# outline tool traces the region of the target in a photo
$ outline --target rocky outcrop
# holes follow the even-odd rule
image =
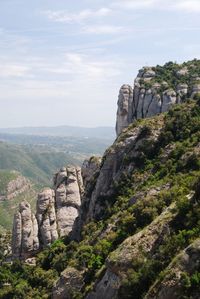
[[[26,202],[21,203],[19,206],[19,211],[15,215],[13,224],[12,247],[13,256],[24,258],[29,257],[34,254],[37,250],[48,246],[60,237],[67,236],[72,230],[75,220],[79,215],[79,211],[81,204],[81,196],[83,192],[83,185],[81,173],[81,169],[78,167],[64,167],[54,176],[54,190],[49,188],[44,189],[38,196],[36,210],[36,217],[31,211],[30,205]]]
[[[30,181],[26,178],[22,176],[20,176],[15,179],[15,180],[9,182],[7,188],[7,199],[9,200],[14,198],[20,194],[30,189],[31,185]]]
[[[64,236],[68,235],[71,231],[74,224],[75,219],[79,216],[79,209],[81,205],[81,195],[83,191],[83,185],[81,173],[81,168],[76,167],[68,167],[62,170],[55,176],[54,181],[55,191],[56,213],[58,229],[59,236]]]
[[[147,142],[150,149],[156,141],[162,128],[162,122],[163,116],[161,115],[159,119],[155,119],[154,124],[154,130],[145,131],[145,126],[140,126],[134,127],[124,132],[106,152],[102,160],[101,167],[95,182],[95,184],[92,182],[93,187],[92,192],[88,187],[89,191],[83,198],[83,202],[88,204],[84,211],[85,216],[87,212],[87,220],[92,219],[98,219],[102,217],[102,213],[105,208],[106,199],[113,195],[124,173],[129,174],[134,168],[137,163],[141,158],[143,149],[145,150]],[[131,161],[127,164],[127,159]]]
[[[149,256],[154,254],[156,249],[163,241],[164,237],[170,233],[170,223],[176,215],[173,213],[174,205],[172,205],[168,208],[158,217],[146,228],[138,233],[126,239],[115,251],[111,253],[106,262],[107,269],[103,277],[96,285],[93,291],[87,295],[87,299],[98,299],[102,298],[100,294],[104,294],[103,298],[107,299],[112,298],[121,298],[118,294],[122,281],[126,276],[130,267],[131,269],[133,263],[140,259],[144,259],[146,254]]]
[[[194,286],[189,289],[190,285],[189,286],[189,281],[193,274],[198,273],[200,266],[200,239],[197,239],[193,244],[186,248],[182,253],[178,255],[165,271],[163,274],[165,274],[164,279],[161,279],[154,284],[144,299],[170,299],[183,298],[182,294],[186,292],[187,288],[189,293],[190,298],[197,299],[199,298],[199,291],[196,287],[196,291]],[[186,285],[187,282],[187,287]]]
[[[123,85],[120,89],[119,93],[117,117],[116,126],[116,131],[117,137],[121,132],[125,128],[135,120],[142,118],[145,118],[153,116],[159,113],[165,112],[170,109],[171,105],[183,102],[187,96],[193,98],[196,94],[200,93],[200,85],[199,83],[200,79],[197,77],[193,78],[193,85],[191,82],[188,69],[187,67],[180,68],[176,73],[174,81],[175,82],[173,87],[169,83],[165,81],[161,81],[161,76],[158,72],[157,68],[149,67],[143,67],[139,72],[134,82],[134,85],[133,89],[130,85]],[[179,83],[184,76],[183,83]],[[174,76],[173,71],[171,76]],[[192,84],[191,87],[187,84]],[[185,83],[186,80],[189,83]]]
[[[82,163],[81,171],[84,185],[85,189],[88,184],[93,178],[99,169],[100,167],[101,161],[101,157],[92,156],[90,159],[84,160],[83,165]]]
[[[11,181],[6,182],[6,184],[4,187],[5,190],[4,191],[0,190],[0,201],[7,200],[11,200],[15,198],[19,195],[31,189],[31,182],[26,178],[19,173],[15,171],[11,171],[10,173],[11,177],[13,176],[16,178],[9,180]]]
[[[36,213],[36,218],[38,222],[40,244],[44,247],[48,246],[49,245],[55,241],[58,237],[57,221],[56,217],[55,204],[55,192],[51,189],[46,189],[39,193],[37,202]]]
[[[53,287],[52,299],[68,299],[75,298],[74,296],[78,290],[79,291],[80,291],[83,285],[83,280],[82,276],[80,272],[73,268],[67,268],[61,273],[61,277],[60,278],[55,284],[54,289]]]
[[[12,239],[12,249],[13,257],[15,258],[19,257],[24,259],[30,256],[35,252],[37,252],[39,248],[38,231],[38,226],[37,221],[34,214],[31,212],[31,208],[29,203],[25,201],[19,204],[19,210],[14,216],[13,228]]]
[[[125,128],[132,122],[132,111],[131,113],[132,108],[133,94],[133,90],[131,86],[129,85],[123,85],[120,90],[118,100],[118,108],[117,115],[116,132],[118,136],[122,131]]]

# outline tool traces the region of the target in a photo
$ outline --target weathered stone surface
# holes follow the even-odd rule
[[[56,283],[53,289],[52,295],[52,299],[72,299],[74,294],[74,292],[80,291],[83,284],[83,279],[81,273],[77,270],[73,268],[67,268],[61,273],[61,277],[60,278]]]
[[[113,299],[117,299],[118,297],[117,295],[119,287],[120,287],[120,281],[119,277],[112,272],[108,270],[107,270],[100,282],[97,285],[94,291],[90,292],[87,296],[86,299],[100,299],[105,298],[103,299],[108,299],[112,298]]]
[[[186,274],[190,277],[199,269],[200,265],[200,239],[197,239],[193,244],[188,247],[180,254],[174,260],[169,266],[166,271],[166,275],[163,280],[156,282],[154,286],[153,286],[145,297],[145,299],[173,299],[180,298],[179,296],[184,292],[181,288],[181,277]],[[197,299],[199,298],[199,294],[198,290],[194,291],[194,292],[190,294],[190,298]]]
[[[98,157],[94,156],[89,159],[85,160],[82,165],[81,170],[84,186],[85,187],[91,180],[94,176],[95,174],[99,169],[101,162],[101,157]]]
[[[195,84],[192,89],[192,93],[191,98],[193,98],[196,94],[200,94],[200,84]]]
[[[189,72],[187,67],[183,67],[183,68],[176,72],[176,75],[179,77],[186,76]]]
[[[78,167],[64,167],[54,176],[54,185],[55,191],[49,188],[44,189],[38,196],[36,211],[36,217],[31,211],[29,203],[23,201],[19,206],[19,211],[14,215],[12,242],[12,252],[14,257],[19,257],[25,259],[32,256],[38,249],[48,246],[55,241],[58,237],[67,236],[72,230],[75,220],[79,215],[79,211],[81,204],[81,196],[83,192],[83,183],[81,173],[81,169]]]
[[[58,238],[57,223],[55,208],[55,194],[53,190],[49,188],[44,190],[40,193],[38,195],[36,214],[37,222],[38,220],[39,233],[40,245],[45,247],[49,245],[55,241]]]
[[[107,150],[103,158],[103,162],[94,186],[91,192],[90,191],[88,196],[87,193],[83,199],[84,202],[88,202],[88,206],[85,210],[85,215],[87,212],[87,220],[95,218],[97,219],[101,218],[101,214],[105,206],[106,199],[113,195],[114,189],[119,183],[124,172],[129,173],[134,166],[134,162],[130,163],[127,170],[127,163],[124,164],[124,159],[137,160],[137,157],[141,154],[143,143],[148,142],[153,144],[157,139],[162,126],[157,120],[157,128],[149,132],[148,136],[142,134],[143,128],[139,126],[131,128],[128,132],[124,131],[111,147]],[[87,201],[87,196],[89,198]]]
[[[123,85],[120,90],[119,94],[118,105],[117,117],[116,124],[116,131],[117,137],[121,132],[125,128],[135,120],[142,118],[150,117],[163,112],[167,112],[173,104],[181,103],[188,97],[193,98],[196,94],[200,93],[199,77],[195,76],[192,81],[188,79],[188,84],[184,83],[179,83],[171,89],[166,81],[160,82],[161,81],[156,82],[156,73],[153,68],[149,67],[144,67],[139,71],[134,83],[133,89],[130,85]],[[177,81],[180,82],[180,78],[187,76],[189,71],[187,67],[183,67],[183,68],[176,72]],[[194,82],[192,86],[188,87],[189,81]]]
[[[162,244],[164,237],[170,233],[170,223],[175,216],[173,213],[174,206],[173,204],[168,208],[148,226],[144,229],[138,233],[128,238],[114,251],[110,254],[106,261],[107,269],[103,277],[95,286],[92,292],[88,293],[87,299],[100,299],[103,293],[103,298],[107,299],[112,298],[120,299],[118,292],[120,288],[122,280],[126,277],[129,268],[131,268],[132,262],[142,257],[144,258],[145,254],[153,255],[156,248],[158,244]]]
[[[123,85],[119,91],[118,104],[117,118],[116,129],[117,135],[119,135],[122,131],[125,127],[126,128],[131,121],[132,119],[132,114],[131,110],[133,98],[133,90],[131,86],[129,85]]]
[[[31,211],[31,208],[29,203],[25,201],[19,205],[19,212],[16,213],[14,217],[13,228],[12,250],[13,254],[14,257],[25,258],[32,255],[35,252],[39,249],[38,230],[38,225],[35,216]]]
[[[7,187],[6,185],[6,190],[4,194],[0,194],[0,201],[7,200],[11,200],[18,196],[18,195],[23,193],[31,189],[31,182],[26,178],[16,171],[12,171],[10,172],[16,175],[16,178],[8,182]]]
[[[68,235],[71,231],[73,227],[75,219],[79,216],[79,210],[81,203],[81,195],[83,191],[83,184],[81,174],[81,169],[77,167],[70,167],[61,170],[61,174],[57,174],[55,182],[55,191],[56,213],[58,229],[59,236],[64,236]]]

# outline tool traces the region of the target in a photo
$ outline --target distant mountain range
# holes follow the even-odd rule
[[[113,127],[102,127],[88,128],[84,127],[66,126],[58,126],[54,127],[30,127],[8,128],[0,128],[0,133],[18,134],[29,135],[50,136],[55,136],[70,137],[68,136],[77,137],[89,138],[106,139],[114,139],[115,137],[115,131]]]

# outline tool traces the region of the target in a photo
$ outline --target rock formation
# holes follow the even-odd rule
[[[120,288],[121,282],[124,277],[133,263],[142,258],[145,258],[145,255],[148,254],[148,256],[155,254],[155,249],[158,244],[162,244],[162,240],[164,239],[164,236],[169,235],[170,231],[170,223],[175,216],[173,213],[174,204],[171,207],[167,209],[153,222],[146,228],[138,233],[128,238],[118,247],[116,251],[112,252],[106,261],[107,269],[103,277],[98,283],[95,288],[92,292],[88,294],[87,299],[100,299],[103,293],[103,298],[107,299],[112,298],[120,298],[118,292]]]
[[[96,173],[99,169],[101,162],[101,157],[92,156],[91,158],[84,161],[82,165],[81,170],[84,186],[85,188],[88,184],[92,179],[95,175]]]
[[[120,90],[118,100],[118,109],[117,114],[116,131],[118,136],[122,131],[125,128],[132,122],[132,110],[133,94],[133,90],[131,86],[129,85],[123,85]]]
[[[165,278],[156,282],[150,290],[145,297],[145,299],[173,299],[180,298],[180,296],[183,292],[184,283],[184,279],[188,279],[189,284],[189,278],[191,278],[193,274],[198,273],[200,266],[200,239],[198,239],[195,241],[177,256],[175,260],[171,263],[167,269]],[[190,298],[199,299],[199,292],[194,287],[194,291],[190,291]]]
[[[83,185],[81,173],[81,169],[77,167],[70,167],[63,169],[55,176],[54,181],[55,191],[56,213],[57,220],[58,230],[60,236],[64,236],[68,235],[71,231],[75,220],[79,214],[79,210],[81,203],[81,195],[83,191]]]
[[[134,82],[134,86],[133,88],[129,85],[123,85],[119,92],[118,106],[116,126],[116,131],[117,137],[121,132],[125,128],[135,120],[137,119],[149,117],[156,115],[156,114],[168,111],[173,104],[180,103],[184,101],[186,97],[194,98],[195,94],[200,93],[200,84],[194,82],[199,82],[200,80],[198,77],[193,78],[194,84],[189,88],[188,84],[184,83],[179,83],[182,77],[189,79],[188,78],[188,69],[184,67],[177,71],[174,81],[178,82],[173,87],[166,81],[161,81],[159,77],[157,68],[143,67],[139,72]]]
[[[57,223],[55,207],[55,192],[49,188],[42,191],[38,196],[36,212],[36,218],[38,222],[40,243],[45,247],[49,245],[55,241],[58,237]]]
[[[26,202],[22,202],[19,206],[19,211],[15,214],[13,223],[12,248],[13,256],[16,257],[26,258],[32,255],[40,248],[48,246],[60,237],[68,235],[72,230],[75,221],[79,214],[79,210],[81,205],[81,195],[83,191],[83,185],[81,173],[81,169],[78,167],[64,167],[54,176],[54,190],[49,188],[43,190],[38,196],[36,210],[36,217],[31,211],[30,205]]]
[[[37,221],[34,214],[31,212],[31,208],[29,203],[25,201],[19,204],[19,212],[15,213],[13,225],[12,242],[12,249],[13,257],[16,258],[16,257],[23,258],[27,258],[33,254],[33,253],[38,251],[39,247],[38,232],[38,226]]]
[[[140,157],[143,145],[147,142],[152,143],[156,141],[159,135],[160,129],[161,131],[161,126],[158,125],[157,127],[155,126],[154,130],[145,133],[143,127],[138,126],[128,131],[125,142],[121,142],[120,138],[116,140],[109,150],[107,150],[103,158],[103,162],[95,182],[95,185],[91,193],[87,194],[82,200],[88,202],[88,206],[85,213],[87,213],[87,219],[97,219],[101,217],[101,213],[103,213],[104,205],[101,205],[103,201],[105,205],[106,198],[109,198],[113,194],[116,187],[120,182],[122,174],[125,172],[129,173],[135,166],[134,160],[136,161],[140,159]],[[128,158],[134,162],[131,162],[127,170],[124,164],[124,157],[130,157]],[[86,200],[87,196],[90,197],[90,200]]]
[[[52,298],[53,299],[69,299],[74,298],[73,294],[74,290],[75,292],[78,290],[80,291],[83,284],[82,276],[80,272],[73,268],[67,268],[61,273],[61,277],[60,278],[56,283],[53,289]]]
[[[5,190],[0,190],[0,201],[7,200],[11,200],[18,196],[19,195],[27,191],[31,188],[31,182],[26,178],[16,171],[10,171],[11,177],[14,176],[15,178],[8,181],[6,185],[4,187]]]

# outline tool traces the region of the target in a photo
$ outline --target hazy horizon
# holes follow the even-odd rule
[[[0,128],[34,127],[75,126],[90,128],[96,127],[115,126],[117,106],[117,99],[120,86],[125,83],[133,85],[133,81],[139,69],[146,65],[150,66],[172,61],[182,62],[196,58],[200,59],[200,41],[197,36],[200,29],[200,0],[165,0],[113,0],[109,1],[101,0],[52,1],[52,0],[35,1],[15,0],[0,0],[0,90]]]

